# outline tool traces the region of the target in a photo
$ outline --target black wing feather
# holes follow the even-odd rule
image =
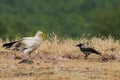
[[[15,41],[16,42],[12,42],[3,44],[3,47],[8,48],[9,48],[15,43],[17,42]]]
[[[101,54],[101,53],[92,48],[81,48],[81,51],[86,52],[88,52],[97,54]]]

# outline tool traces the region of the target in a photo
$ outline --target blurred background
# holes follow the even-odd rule
[[[81,37],[83,34],[88,35],[91,37],[94,36],[100,36],[98,35],[106,36],[111,35],[115,37],[116,38],[120,38],[120,0],[0,0],[0,38],[5,39],[6,37],[11,39],[17,37],[17,36],[21,37],[26,36],[30,36],[36,33],[36,31],[41,30],[46,33],[48,34],[53,32],[58,35],[61,36],[74,38],[79,37]]]

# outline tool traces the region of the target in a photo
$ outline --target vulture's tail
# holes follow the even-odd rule
[[[17,42],[15,41],[16,42],[12,42],[3,44],[2,47],[8,48],[12,48],[10,47],[15,43]]]

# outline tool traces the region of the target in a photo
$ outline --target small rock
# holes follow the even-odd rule
[[[23,58],[19,56],[15,56],[14,60],[15,59],[21,59]]]
[[[80,55],[75,55],[67,53],[65,53],[62,57],[62,58],[75,59],[79,59],[80,57]]]
[[[105,62],[109,60],[105,57],[101,57],[100,60],[100,62]]]
[[[23,59],[23,60],[19,62],[19,64],[23,63],[30,64],[35,63],[31,60],[27,59]]]
[[[113,60],[119,61],[120,60],[120,56],[116,54],[104,54],[104,57],[101,57],[101,61],[112,61],[110,60],[114,61]]]

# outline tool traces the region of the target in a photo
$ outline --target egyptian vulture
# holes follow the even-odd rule
[[[17,50],[23,52],[24,54],[29,56],[30,57],[32,52],[38,48],[39,48],[40,45],[42,41],[43,36],[45,36],[45,35],[42,31],[38,31],[34,37],[26,37],[19,40],[7,43],[3,44],[3,47],[8,48],[12,50]]]
[[[92,53],[99,55],[101,55],[102,56],[100,52],[90,47],[91,46],[87,44],[83,44],[81,43],[75,46],[78,47],[79,47],[81,51],[85,54],[84,58],[85,56],[85,60],[88,56],[89,55]]]

